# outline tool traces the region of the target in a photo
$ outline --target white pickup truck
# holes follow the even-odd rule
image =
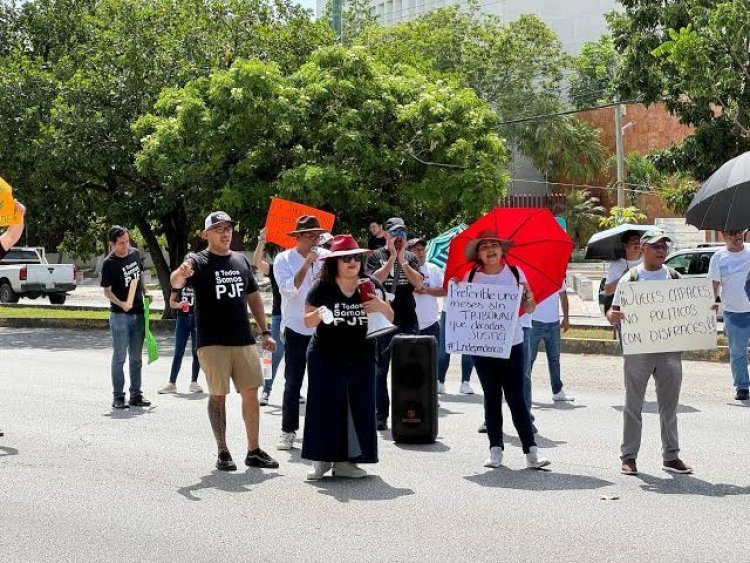
[[[33,248],[15,247],[10,250],[0,262],[0,303],[16,303],[21,296],[35,299],[43,295],[47,296],[51,304],[64,304],[68,293],[76,288],[76,267],[72,264],[48,264],[43,248]]]

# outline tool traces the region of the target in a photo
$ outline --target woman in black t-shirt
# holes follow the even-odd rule
[[[351,235],[336,235],[332,245],[332,253],[324,257],[325,263],[320,278],[308,293],[306,306],[305,325],[316,329],[307,353],[308,389],[302,457],[314,461],[313,467],[306,477],[310,480],[319,480],[332,468],[334,476],[358,478],[368,474],[355,463],[374,463],[378,461],[375,407],[376,376],[375,363],[375,341],[367,338],[368,321],[367,314],[381,312],[392,322],[393,310],[383,299],[384,291],[380,283],[370,278],[376,288],[374,294],[369,294],[370,300],[363,303],[358,290],[359,279],[364,277],[363,258],[369,251],[358,247],[357,243]]]

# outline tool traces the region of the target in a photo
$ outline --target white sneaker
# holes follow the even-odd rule
[[[558,393],[554,393],[552,396],[552,400],[556,402],[570,401],[574,401],[575,400],[573,396],[566,395],[565,391],[562,388]]]
[[[445,384],[440,382],[438,382],[437,389],[437,393],[440,394],[445,394]]]
[[[276,445],[277,450],[291,450],[293,447],[296,434],[295,432],[284,432],[282,431]]]
[[[197,381],[192,381],[189,386],[189,391],[192,393],[203,393],[203,389]]]
[[[529,453],[526,454],[526,462],[527,468],[534,469],[540,469],[547,466],[552,462],[543,457],[538,457],[538,450],[536,446],[531,446]]]
[[[166,386],[158,390],[158,394],[176,394],[177,392],[176,384],[171,382],[169,382]]]
[[[368,475],[366,471],[355,464],[350,462],[335,462],[333,465],[333,469],[332,473],[334,477],[356,478],[362,478]]]
[[[463,383],[462,381],[460,388],[459,393],[464,394],[474,394],[474,390],[473,389],[470,385],[468,381],[464,381]]]
[[[500,447],[490,447],[490,455],[488,459],[484,463],[484,467],[492,468],[496,468],[501,466],[503,457],[503,449]]]
[[[259,405],[264,406],[268,405],[269,399],[269,393],[265,391],[262,391],[262,392],[259,399]]]
[[[321,480],[328,471],[332,468],[333,464],[330,462],[314,461],[312,468],[308,472],[306,476],[307,480]]]

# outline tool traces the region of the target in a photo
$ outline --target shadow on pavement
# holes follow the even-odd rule
[[[150,414],[154,411],[156,406],[154,405],[148,408],[136,407],[132,407],[124,409],[112,409],[111,412],[103,414],[102,416],[110,418],[114,420],[122,420],[131,419],[146,414]]]
[[[534,436],[536,444],[540,449],[550,448],[554,448],[560,445],[568,444],[567,442],[554,440],[546,438],[540,434],[536,433]],[[504,439],[507,444],[520,448],[521,448],[521,444],[520,440],[517,436],[504,434]]]
[[[658,414],[658,403],[655,401],[644,401],[642,413],[649,414]],[[689,414],[700,413],[701,411],[691,406],[679,404],[677,410],[677,414]],[[618,412],[623,412],[624,408],[624,405],[615,405],[611,407]]]
[[[319,481],[310,481],[319,489],[319,493],[333,498],[339,502],[344,503],[352,501],[374,501],[393,500],[403,496],[416,494],[410,489],[393,487],[384,481],[380,476],[372,475],[359,479],[351,479],[327,477]]]
[[[15,448],[3,446],[0,446],[0,457],[6,457],[10,456],[19,455],[19,450]]]
[[[251,491],[251,486],[260,484],[268,480],[282,476],[278,473],[264,473],[260,470],[256,469],[249,469],[244,472],[227,472],[215,470],[208,475],[201,477],[199,482],[195,484],[177,489],[177,493],[192,501],[200,501],[200,497],[195,496],[195,492],[203,490],[214,489],[226,492],[235,493],[242,493]]]
[[[501,466],[497,469],[489,470],[484,473],[463,477],[467,480],[482,486],[520,490],[557,491],[568,490],[591,490],[612,485],[615,483],[589,476],[558,473],[551,471],[541,471],[528,469],[514,470]]]
[[[5,328],[0,331],[0,349],[37,349],[57,351],[76,351],[84,349],[91,349],[104,350],[113,348],[110,332],[106,330],[94,329],[82,329],[78,330],[41,328]],[[162,357],[171,356],[173,352],[173,336],[157,336],[157,340]]]
[[[179,399],[191,401],[207,399],[209,395],[206,393],[195,393],[189,392],[191,393],[179,393],[173,394],[174,397]]]
[[[728,403],[727,402],[728,406],[737,407],[739,407],[750,408],[750,401],[746,400],[747,401],[736,401]]]
[[[554,401],[551,403],[540,403],[532,400],[532,408],[542,410],[559,410],[563,411],[567,410],[571,411],[583,408],[587,408],[587,406],[582,404],[576,404],[576,402],[570,401]]]
[[[441,453],[450,451],[451,448],[439,440],[430,444],[412,444],[394,443],[395,446],[400,449],[409,451],[429,453]]]
[[[438,416],[440,417],[444,417],[449,415],[462,414],[466,414],[462,411],[453,411],[442,406],[442,402],[441,405],[438,410]]]
[[[483,395],[481,394],[461,395],[442,394],[438,396],[438,400],[442,403],[449,403],[453,402],[458,403],[463,403],[482,404],[484,400]]]
[[[691,475],[676,475],[666,478],[661,478],[641,473],[634,477],[643,481],[642,490],[662,494],[694,495],[698,496],[721,497],[744,495],[750,494],[750,487],[742,487],[731,484],[714,484],[697,478]]]

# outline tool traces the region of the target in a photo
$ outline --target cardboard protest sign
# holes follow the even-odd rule
[[[716,348],[716,314],[712,307],[714,303],[713,289],[709,280],[692,278],[663,281],[641,281],[620,283],[618,287],[621,303],[620,307],[625,317],[621,324],[623,351],[624,355],[650,353],[673,352]]]
[[[311,215],[317,217],[322,228],[328,231],[332,230],[335,219],[335,215],[306,205],[274,197],[271,202],[266,221],[266,240],[288,249],[296,246],[296,240],[287,234],[295,229],[295,225],[298,218],[305,215]]]
[[[467,354],[508,359],[510,357],[514,334],[518,320],[522,288],[516,285],[495,285],[475,283],[457,283],[450,282],[444,302],[446,314],[446,326],[445,349],[448,354]]]
[[[23,216],[20,214],[15,212],[15,205],[12,188],[7,182],[0,177],[0,226],[7,226],[18,225],[23,222]]]

